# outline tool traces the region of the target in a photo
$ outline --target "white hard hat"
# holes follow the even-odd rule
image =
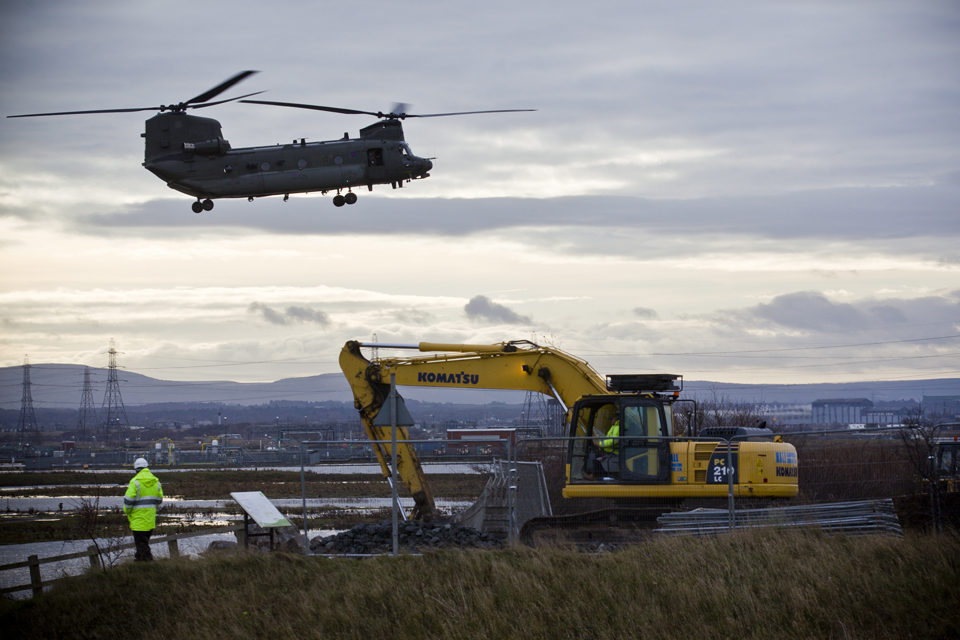
[[[146,468],[148,467],[148,463],[146,459],[141,457],[136,459],[133,466],[135,470]]]

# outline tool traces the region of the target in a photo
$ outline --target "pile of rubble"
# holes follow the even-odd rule
[[[399,524],[399,546],[404,551],[413,552],[434,548],[481,548],[488,549],[501,547],[503,543],[499,537],[457,524],[428,524],[418,521],[408,521]],[[318,537],[310,540],[310,549],[315,554],[369,554],[390,553],[392,549],[392,521],[383,521],[377,524],[364,524],[358,525],[347,531],[328,537]]]

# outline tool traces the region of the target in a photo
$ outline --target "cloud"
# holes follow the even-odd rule
[[[810,292],[801,292],[778,296],[770,304],[759,304],[751,313],[758,318],[769,320],[784,327],[821,331],[828,330],[850,330],[864,327],[867,319],[865,312],[850,304],[831,302],[823,294]]]
[[[562,229],[566,235],[561,248],[582,243],[569,229],[605,230],[622,228],[656,234],[694,238],[742,235],[761,239],[828,242],[878,240],[903,242],[912,238],[960,237],[960,186],[853,188],[800,191],[771,196],[711,197],[688,199],[655,199],[631,196],[575,196],[537,199],[525,198],[417,198],[382,196],[365,197],[346,214],[323,199],[293,197],[286,204],[279,198],[267,198],[250,203],[227,200],[218,201],[215,210],[198,215],[191,213],[188,200],[157,200],[115,208],[109,213],[80,215],[71,222],[76,231],[98,235],[193,237],[204,232],[234,235],[256,232],[324,235],[369,234],[371,229],[384,234],[459,236],[494,231],[511,231],[525,228]]]
[[[532,323],[530,317],[522,316],[505,306],[494,302],[487,297],[482,295],[478,295],[471,299],[464,307],[464,311],[471,320],[478,320],[492,323],[505,324],[521,324],[528,325]]]
[[[654,309],[642,307],[637,307],[632,310],[633,314],[641,318],[654,319],[658,317],[657,313]]]
[[[951,296],[927,296],[913,299],[891,298],[881,300],[865,299],[852,302],[839,302],[832,300],[822,293],[806,291],[780,295],[768,303],[762,303],[735,315],[741,319],[754,323],[758,321],[788,329],[812,332],[838,332],[851,333],[875,329],[897,330],[907,326],[922,326],[934,324],[948,325],[960,318],[960,304],[951,300]]]
[[[427,326],[436,318],[433,315],[420,309],[400,309],[393,312],[393,316],[398,323],[417,326]]]
[[[284,316],[265,304],[260,302],[252,302],[248,308],[248,312],[253,313],[259,312],[262,313],[264,319],[273,324],[282,325],[288,324],[287,320]]]
[[[307,307],[289,306],[286,311],[286,316],[294,321],[305,323],[314,323],[325,326],[330,324],[330,319],[328,315],[321,310],[317,310]]]
[[[298,323],[314,323],[325,327],[331,323],[329,316],[323,311],[301,306],[289,306],[283,315],[262,302],[252,302],[247,309],[249,313],[260,313],[266,321],[276,325],[288,325]]]

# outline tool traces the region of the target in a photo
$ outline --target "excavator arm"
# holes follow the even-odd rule
[[[538,346],[525,341],[488,345],[421,343],[414,345],[379,345],[375,346],[416,349],[426,355],[380,358],[370,362],[361,353],[362,342],[348,341],[341,351],[340,366],[352,389],[356,407],[385,477],[390,477],[391,443],[390,426],[376,426],[377,417],[387,402],[391,372],[396,375],[397,386],[493,389],[534,391],[556,398],[567,412],[577,399],[586,395],[608,393],[605,382],[587,363],[556,349]],[[429,519],[435,512],[435,504],[414,449],[409,443],[397,442],[398,475],[415,499],[414,517]],[[398,427],[397,441],[409,439],[406,427]]]

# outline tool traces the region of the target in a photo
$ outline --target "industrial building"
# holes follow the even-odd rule
[[[869,399],[863,398],[845,399],[827,399],[817,400],[812,403],[812,423],[817,424],[859,424],[868,422],[866,418],[868,413],[873,409],[873,403]]]

